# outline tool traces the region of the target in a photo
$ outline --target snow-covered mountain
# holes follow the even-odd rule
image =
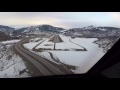
[[[12,38],[11,37],[3,32],[1,30],[0,33],[0,41],[8,40]]]
[[[63,28],[51,26],[52,25],[37,25],[35,26],[25,27],[18,29],[13,32],[13,34],[24,34],[29,33],[42,32],[58,32],[58,33],[63,30],[65,30]]]
[[[101,27],[96,27],[92,25],[90,26],[89,26],[81,28],[81,29],[88,30],[99,30],[103,31],[112,30],[116,30],[120,29],[120,28],[114,27],[103,27],[105,26]]]
[[[13,35],[11,34],[16,35],[28,34],[32,34],[47,33],[45,32],[49,33],[53,32],[54,33],[62,33],[66,35],[74,36],[85,37],[107,37],[116,36],[116,37],[120,36],[120,28],[114,27],[102,27],[104,26],[99,27],[91,26],[93,25],[81,28],[74,28],[65,30],[64,28],[51,26],[52,25],[43,24],[45,25],[39,25],[31,26],[21,25],[23,26],[17,25],[21,27],[17,27],[17,26],[13,28],[13,27],[6,26],[0,25],[0,31],[1,31],[7,34],[8,35]]]
[[[0,25],[0,31],[1,31],[9,35],[12,34],[12,33],[15,29],[11,27],[2,25]]]
[[[28,27],[32,25],[12,25],[9,27],[15,28],[15,30],[22,28]]]
[[[116,37],[120,36],[120,28],[112,27],[100,27],[88,26],[86,27],[80,28],[76,28],[70,29],[66,31],[64,31],[62,32],[66,35],[74,36],[87,37],[107,37],[116,36]]]

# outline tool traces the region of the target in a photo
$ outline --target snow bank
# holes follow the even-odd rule
[[[35,53],[41,56],[41,57],[46,58],[46,59],[51,61],[57,64],[61,64],[59,63],[58,63],[52,59],[49,53],[50,52],[39,52],[41,53],[37,52]],[[54,57],[56,60],[55,54]]]
[[[53,55],[57,56],[62,63],[63,61],[63,63],[79,67],[75,70],[72,70],[76,73],[84,73],[88,71],[98,60],[99,62],[99,59],[105,54],[101,51],[103,51],[103,49],[98,47],[98,45],[94,43],[93,42],[98,39],[96,38],[74,38],[76,39],[71,39],[71,41],[80,45],[81,45],[87,49],[89,51],[48,51],[54,54]]]
[[[31,43],[27,43],[23,44],[24,47],[30,50],[31,50],[38,44],[40,43],[38,42],[29,42]]]
[[[75,70],[71,70],[75,73],[84,73],[88,71],[94,64],[100,60],[100,58],[106,53],[103,53],[103,49],[101,48],[99,48],[98,44],[92,43],[97,40],[99,39],[95,38],[75,38],[73,39],[68,36],[66,36],[60,35],[60,36],[64,42],[60,43],[57,43],[56,45],[56,49],[71,49],[69,48],[78,49],[83,49],[83,48],[79,46],[80,45],[87,49],[87,51],[56,51],[48,50],[45,52],[40,52],[40,53],[38,52],[37,54],[43,57],[48,59],[53,62],[54,62],[53,58],[51,58],[50,54],[47,52],[51,52],[53,55],[53,57],[57,58],[61,61],[60,62],[70,65],[75,66],[78,68]],[[53,43],[48,41],[48,39],[42,43],[38,46],[37,45],[36,49],[41,48],[49,48],[53,49],[54,47]],[[33,45],[29,43],[28,44],[26,47],[32,49],[30,48],[36,45],[31,46]],[[45,46],[46,44],[50,44],[52,46]],[[72,41],[70,42],[69,39]],[[72,44],[75,43],[77,43],[75,44]],[[77,46],[76,44],[78,44]],[[72,43],[71,42],[74,42]]]
[[[2,41],[1,43],[3,44],[14,43],[21,41],[19,40],[9,40],[7,41]]]
[[[46,40],[38,46],[37,45],[36,49],[43,48],[48,48],[53,49],[54,47],[54,43],[53,42],[49,42],[49,39]]]
[[[21,57],[15,54],[13,50],[12,50],[10,46],[12,45],[8,44],[9,45],[3,45],[3,48],[0,48],[0,78],[13,78],[24,77],[28,77],[31,75],[25,71],[30,71],[28,70],[27,69],[27,68],[24,61],[23,61]]]
[[[37,42],[31,42],[23,44],[24,47],[30,50],[31,50],[37,45],[43,41],[45,40],[45,38]],[[37,37],[37,39],[38,39],[38,38]]]
[[[69,41],[71,39],[68,37],[66,37],[62,35],[60,35],[61,39],[65,42],[57,43],[56,44],[56,49],[83,49],[83,48],[77,45],[72,43]]]
[[[58,43],[56,43],[56,45],[55,49],[83,49],[83,48],[77,45],[70,42],[69,39],[71,38],[67,37],[66,37],[62,35],[60,36],[61,38],[64,42]],[[48,39],[42,43],[38,46],[37,45],[36,49],[42,48],[46,48],[53,49],[54,47],[54,43],[49,41],[49,39]]]
[[[13,56],[14,59],[10,60],[12,61],[10,62],[6,65],[6,68],[5,66],[3,71],[0,71],[0,77],[15,77],[13,78],[18,77],[20,77],[19,72],[25,69],[26,69],[26,67],[24,63],[20,57],[18,56]],[[8,66],[9,68],[7,68]],[[9,67],[9,66],[10,66],[11,67]]]

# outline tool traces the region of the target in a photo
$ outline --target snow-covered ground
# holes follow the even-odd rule
[[[24,69],[26,72],[26,67],[23,61],[19,56],[14,54],[9,61],[5,55],[1,60],[0,58],[0,78],[8,78],[6,77],[11,78],[24,77],[28,76],[27,77],[30,75],[29,74],[25,72],[21,73],[19,72],[22,72]]]
[[[71,50],[76,49],[83,49],[83,48],[77,45],[72,43],[69,41],[70,37],[65,37],[67,36],[60,35],[61,39],[65,42],[57,43],[56,44],[55,49],[67,49]],[[42,48],[46,48],[44,49],[48,48],[47,49],[49,48],[50,49],[54,49],[54,43],[49,41],[49,39],[45,39],[47,40],[43,42],[43,43],[36,47],[36,49]]]
[[[60,35],[61,39],[65,42],[57,43],[56,44],[56,49],[83,49],[83,48],[75,44],[74,44],[69,41],[70,37],[65,37],[67,36]]]
[[[23,46],[28,49],[31,50],[37,45],[46,39],[47,38],[41,38],[43,39],[37,42],[34,41],[36,40],[38,40],[38,38],[35,38],[35,40],[34,39],[30,39],[30,42],[29,43],[25,43]]]
[[[99,45],[99,47],[103,48],[103,52],[105,53],[109,51],[112,47],[119,39],[119,37],[115,38],[114,37],[112,38],[106,38],[100,39],[94,42]]]
[[[7,41],[3,41],[0,43],[4,44],[15,43],[21,41],[19,40],[9,40]]]
[[[76,73],[84,73],[88,71],[94,64],[100,60],[101,57],[102,59],[102,56],[106,53],[103,53],[103,49],[102,48],[98,48],[100,47],[96,44],[94,43],[92,43],[98,39],[96,38],[74,38],[76,39],[71,39],[72,42],[79,44],[85,47],[88,51],[84,52],[79,52],[78,56],[76,56],[77,54],[76,52],[76,55],[73,55],[77,57],[76,58],[75,60],[79,60],[75,62],[78,62],[79,64],[77,70],[73,71]],[[79,63],[81,61],[82,59],[82,63]]]
[[[42,56],[42,57],[47,59],[57,64],[61,64],[52,59],[49,52],[41,52],[43,53],[36,52],[32,52],[41,56]],[[56,58],[54,54],[54,57],[57,61],[57,56]]]
[[[67,36],[60,35],[60,37],[66,42],[60,43],[58,44],[57,42],[56,46],[57,50],[58,48],[62,49],[60,48],[64,48],[64,49],[73,47],[76,48],[81,48],[79,49],[83,48],[77,45],[76,44],[78,44],[86,48],[88,50],[86,51],[55,51],[49,50],[41,52],[39,52],[35,53],[43,57],[48,59],[53,62],[55,62],[55,60],[53,60],[53,57],[52,59],[50,53],[52,53],[52,54],[54,58],[54,59],[59,60],[61,61],[59,62],[69,65],[78,67],[75,69],[77,70],[71,70],[75,73],[84,73],[88,71],[94,64],[100,60],[105,53],[103,53],[103,49],[98,46],[98,44],[96,44],[93,42],[99,39],[95,38],[75,38],[73,39]],[[51,42],[48,42],[48,38],[44,43],[41,44],[35,49],[40,48],[45,48],[50,47],[48,48],[53,48],[53,45],[51,46],[43,46],[46,44],[52,44]],[[73,43],[77,43],[75,44],[73,46],[72,45]],[[72,44],[69,43],[73,42]],[[71,42],[69,40],[70,38]],[[70,44],[65,44],[68,43]],[[58,65],[58,62],[57,63]]]
[[[49,39],[46,39],[45,41],[35,48],[37,49],[41,48],[45,48],[46,50],[46,48],[49,49],[47,48],[52,49],[54,48],[54,43],[49,41]]]
[[[80,37],[79,39],[77,38],[73,40],[73,39],[70,40],[78,44],[82,45],[86,48],[87,48],[88,51],[48,51],[46,52],[51,52],[55,57],[59,58],[59,60],[63,63],[74,66],[75,66],[79,67],[75,70],[71,70],[75,73],[84,73],[88,71],[99,59],[100,61],[100,58],[105,54],[101,51],[103,51],[103,49],[98,47],[98,45],[94,43],[91,43],[96,40],[98,39],[92,38],[93,39],[83,38],[81,39]],[[39,55],[44,54],[44,58],[45,56],[48,58],[49,58],[48,55],[46,56],[46,53],[39,53]],[[80,42],[83,41],[85,42]],[[94,63],[91,63],[92,62]]]
[[[28,73],[29,71],[26,66],[25,63],[20,56],[15,53],[12,46],[13,46],[14,43],[13,43],[14,41],[15,40],[11,41],[5,41],[1,43],[0,44],[0,78],[15,78],[26,77],[30,77],[30,74]],[[15,42],[16,42],[20,40],[16,40]],[[11,44],[12,42],[13,44]]]

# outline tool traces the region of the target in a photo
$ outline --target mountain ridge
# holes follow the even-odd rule
[[[11,37],[3,32],[1,30],[0,33],[0,41],[9,40],[11,39]]]
[[[12,34],[12,32],[16,29],[9,26],[4,25],[0,25],[0,31],[1,31],[9,35]]]
[[[56,27],[49,25],[37,25],[35,26],[24,27],[19,29],[18,29],[13,32],[15,34],[20,34],[33,33],[37,31],[42,32],[57,32],[58,33],[62,30],[64,30],[64,28]]]
[[[56,27],[51,25],[45,24],[41,24],[43,25],[36,25],[23,27],[16,29],[9,26],[1,25],[0,26],[0,31],[5,32],[3,33],[7,33],[6,34],[11,36],[11,34],[14,35],[30,34],[38,34],[42,32],[51,33],[61,33],[67,35],[79,36],[86,37],[103,37],[107,36],[106,37],[115,35],[116,36],[120,36],[120,28],[116,27],[102,26],[96,27],[92,25],[90,26],[80,28],[76,28],[66,29],[60,27]]]

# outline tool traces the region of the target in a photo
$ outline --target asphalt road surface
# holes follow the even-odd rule
[[[56,43],[58,43],[63,42],[63,41],[59,35],[55,35],[52,39],[51,41],[54,43],[54,51],[55,49]]]
[[[54,75],[59,75],[66,74],[64,73],[54,66],[45,60],[41,57],[35,54],[24,48],[22,44],[30,39],[31,38],[27,38],[23,40],[22,40],[19,42],[15,44],[15,48],[19,54],[20,54],[32,63],[40,72],[40,74],[41,72],[43,76]],[[60,40],[58,38],[60,37],[57,35],[55,37],[55,41],[57,42]]]
[[[59,35],[55,35],[51,41],[55,43],[58,43],[63,42],[63,41]]]

